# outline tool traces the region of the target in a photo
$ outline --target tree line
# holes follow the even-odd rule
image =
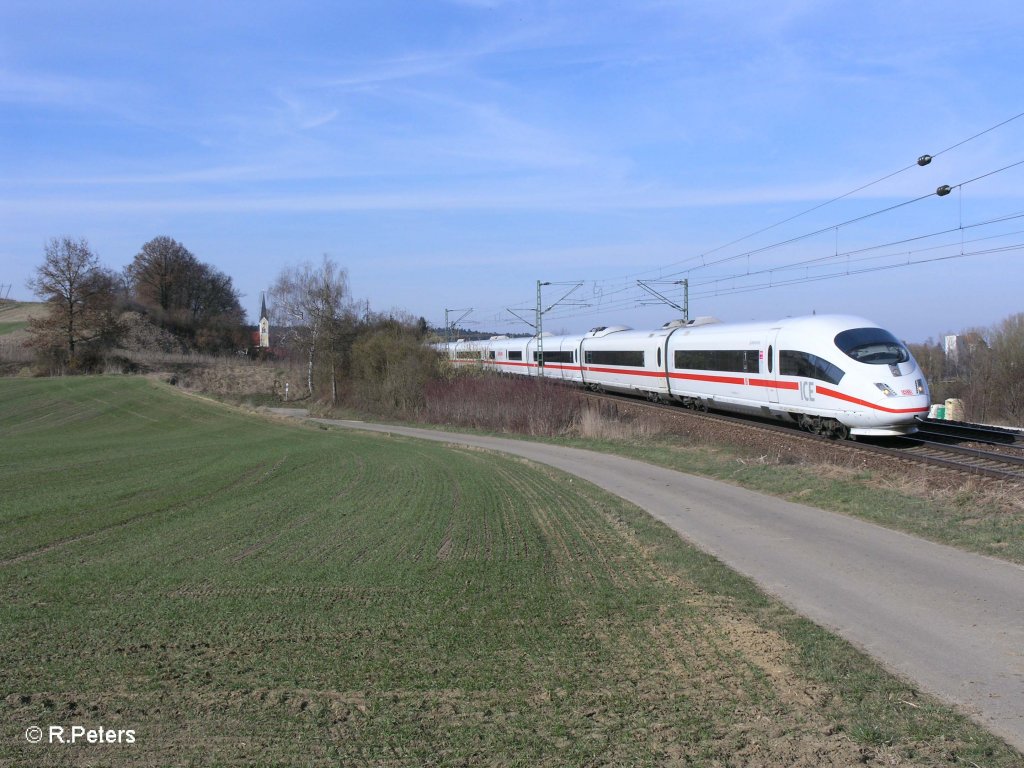
[[[159,236],[144,244],[121,273],[104,267],[85,239],[53,238],[44,247],[44,258],[27,285],[49,305],[47,315],[29,321],[30,345],[49,369],[71,372],[98,369],[106,352],[117,347],[141,323],[176,341],[181,349],[214,354],[233,353],[250,347],[244,313],[231,277],[198,258],[172,237]],[[275,352],[303,367],[304,397],[391,413],[410,413],[420,406],[429,383],[443,374],[438,356],[425,342],[431,334],[426,322],[399,311],[376,313],[352,297],[346,271],[325,256],[318,266],[307,263],[282,269],[269,293]],[[909,345],[929,381],[934,402],[956,397],[965,403],[967,418],[974,421],[1024,424],[1024,312],[986,329],[969,329],[958,334],[955,348],[933,341]]]
[[[335,405],[346,404],[381,413],[411,413],[421,404],[426,383],[439,374],[440,356],[426,344],[430,331],[425,318],[415,319],[404,312],[376,313],[351,296],[347,272],[325,256],[318,266],[307,263],[283,269],[270,290],[270,313],[275,343],[301,362],[305,370],[305,396]]]
[[[910,344],[910,348],[928,379],[933,401],[941,403],[950,397],[962,400],[966,410],[966,418],[974,422],[1007,424],[1013,426],[1024,425],[1024,313],[1017,313],[988,328],[967,329],[956,335],[956,344],[948,346],[930,339],[922,344]]]
[[[117,346],[123,339],[133,318],[139,318],[177,339],[185,349],[218,354],[236,348],[245,341],[244,313],[230,276],[201,261],[182,244],[167,236],[157,237],[144,244],[128,266],[121,273],[103,266],[86,240],[66,237],[52,238],[44,247],[43,259],[27,286],[48,304],[47,315],[29,321],[30,345],[53,368],[71,371],[92,369],[107,351]]]
[[[163,335],[145,337],[163,343],[172,338],[179,349],[214,354],[251,352],[250,335],[236,289],[228,275],[195,257],[183,244],[163,235],[144,244],[128,266],[119,273],[103,266],[85,239],[53,238],[45,245],[43,261],[27,285],[49,305],[46,316],[29,321],[30,343],[46,370],[70,373],[103,370],[107,354],[140,333],[140,323]],[[352,297],[347,272],[326,256],[318,266],[307,263],[282,269],[270,291],[269,308],[273,356],[303,367],[304,392],[293,395],[337,405],[348,404],[382,413],[408,413],[419,407],[427,381],[439,374],[439,356],[425,342],[431,332],[424,318],[415,319],[403,312],[377,313]]]

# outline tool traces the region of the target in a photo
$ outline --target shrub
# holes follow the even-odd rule
[[[404,323],[387,323],[363,333],[352,346],[351,362],[352,378],[348,400],[357,407],[387,415],[413,416],[423,407],[428,383],[439,376],[439,353],[423,344],[416,329]]]
[[[486,373],[461,372],[447,379],[434,379],[426,385],[421,415],[425,421],[506,432],[543,436],[567,434],[581,412],[582,398],[580,393],[566,386],[546,379],[502,376]]]

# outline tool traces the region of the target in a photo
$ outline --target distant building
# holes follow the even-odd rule
[[[955,361],[958,355],[958,335],[948,335],[944,337],[944,350],[947,360]]]

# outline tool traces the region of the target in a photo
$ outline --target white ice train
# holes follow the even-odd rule
[[[855,316],[817,315],[766,323],[726,324],[710,318],[670,322],[658,330],[640,331],[621,326],[599,327],[581,335],[512,338],[500,336],[478,341],[458,341],[438,345],[457,366],[473,365],[507,373],[552,378],[603,390],[646,395],[649,399],[678,402],[689,407],[745,413],[791,421],[812,432],[843,438],[853,435],[883,436],[905,434],[915,430],[915,418],[928,413],[930,398],[925,377],[907,347],[891,333],[869,321]]]

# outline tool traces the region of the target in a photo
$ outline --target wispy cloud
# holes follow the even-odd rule
[[[357,193],[238,194],[226,193],[126,197],[89,195],[79,197],[53,196],[0,199],[0,204],[8,213],[37,214],[58,210],[112,214],[119,213],[269,213],[414,212],[440,211],[450,213],[481,211],[507,212],[516,211],[599,213],[604,211],[709,209],[768,204],[813,202],[845,195],[851,188],[836,184],[792,185],[716,188],[672,188],[654,185],[626,186],[563,180],[555,184],[548,180],[514,180],[505,185],[482,184],[455,189],[447,185],[441,187]],[[874,195],[867,191],[857,197],[864,200],[892,199],[893,189]]]
[[[215,241],[208,256],[243,281],[257,279],[237,253],[317,253],[357,240],[369,264],[433,260],[454,292],[467,265],[481,262],[507,282],[520,263],[600,264],[641,258],[645,248],[664,258],[694,242],[721,242],[853,189],[1011,115],[1024,55],[1018,43],[1024,19],[1011,0],[973,6],[938,0],[923,14],[911,0],[870,0],[855,4],[786,0],[776,3],[682,3],[670,0],[564,2],[458,0],[429,4],[415,2],[255,4],[243,18],[229,8],[186,0],[170,5],[110,5],[102,18],[81,4],[0,3],[0,219],[0,253],[33,253],[54,232],[106,233],[110,241],[143,242],[148,230]],[[1021,130],[996,133],[845,201],[867,210],[953,184],[1020,158]],[[965,216],[1018,209],[1021,176],[997,175],[964,191]],[[393,268],[380,277],[381,290],[394,290]],[[931,207],[957,211],[960,200],[950,197]]]
[[[73,109],[102,107],[110,102],[114,97],[123,93],[126,87],[125,83],[82,77],[65,73],[54,74],[26,71],[12,71],[8,69],[0,69],[0,102],[11,104],[56,106]]]

